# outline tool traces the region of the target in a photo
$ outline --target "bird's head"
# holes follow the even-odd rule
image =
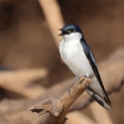
[[[67,24],[69,25],[65,25],[63,28],[59,29],[62,33],[58,35],[61,36],[64,38],[69,39],[74,38],[72,39],[77,38],[81,38],[83,35],[81,30],[77,25],[71,24]]]

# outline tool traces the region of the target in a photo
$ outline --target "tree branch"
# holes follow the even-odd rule
[[[45,99],[47,100],[44,100],[39,104],[30,108],[30,111],[35,112],[39,114],[41,114],[50,113],[49,122],[47,120],[47,124],[62,124],[64,123],[66,119],[65,116],[68,110],[68,109],[72,104],[85,90],[90,83],[92,81],[88,78],[82,77],[79,81],[74,83],[60,98],[54,98],[56,97]]]

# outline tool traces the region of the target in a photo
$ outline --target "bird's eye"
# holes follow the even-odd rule
[[[74,29],[68,29],[69,32],[74,32]]]

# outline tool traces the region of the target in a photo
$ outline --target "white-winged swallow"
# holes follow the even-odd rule
[[[98,71],[97,65],[93,54],[90,48],[86,42],[86,41],[82,32],[80,28],[76,25],[72,24],[67,24],[69,25],[66,25],[62,28],[60,29],[62,33],[59,35],[63,37],[63,38],[60,42],[59,49],[61,57],[65,63],[69,68],[75,76],[77,81],[80,77],[84,76],[92,79],[92,81],[91,83],[86,90],[92,97],[93,99],[97,101],[100,105],[109,110],[111,107],[111,103],[103,85],[100,75]]]

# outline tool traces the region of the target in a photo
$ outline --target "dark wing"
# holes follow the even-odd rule
[[[96,62],[94,56],[87,43],[86,43],[84,38],[83,38],[79,41],[81,41],[81,45],[83,46],[83,49],[88,59],[95,74],[98,81],[104,92],[106,97],[109,104],[111,104],[111,101],[109,99],[107,94],[105,90],[100,76],[97,68]]]

